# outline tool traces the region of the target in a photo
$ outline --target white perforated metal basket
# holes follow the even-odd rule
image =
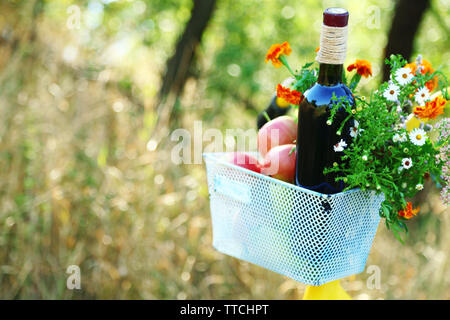
[[[213,246],[220,252],[252,263],[287,276],[304,284],[319,285],[363,271],[380,220],[379,210],[385,195],[378,195],[370,191],[353,190],[332,195],[325,195],[303,188],[236,166],[224,160],[226,153],[205,153],[204,158],[206,163],[213,232]]]

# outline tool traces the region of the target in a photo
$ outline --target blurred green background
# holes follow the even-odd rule
[[[256,128],[256,114],[269,104],[277,83],[288,76],[287,72],[264,63],[265,53],[271,44],[288,40],[294,50],[289,59],[292,66],[299,66],[314,59],[319,40],[322,10],[331,6],[343,6],[351,12],[347,65],[357,58],[372,61],[374,78],[365,82],[367,92],[379,84],[388,35],[396,8],[395,1],[354,0],[350,1],[217,0],[199,40],[186,43],[187,53],[173,72],[177,75],[183,69],[181,80],[170,83],[166,70],[190,19],[195,4],[192,0],[98,1],[1,0],[0,10],[0,299],[44,299],[301,299],[305,286],[288,278],[221,254],[213,249],[207,185],[204,164],[176,165],[169,160],[173,143],[168,136],[177,127],[193,131],[193,120],[203,120],[203,128]],[[367,265],[375,265],[381,269],[381,288],[371,290],[365,283],[372,274],[365,272],[345,279],[342,284],[355,299],[450,299],[450,214],[440,203],[438,190],[430,186],[414,201],[422,207],[420,215],[408,223],[411,233],[405,245],[398,243],[384,225],[380,225]],[[419,53],[448,76],[450,0],[431,0],[424,13],[414,38],[411,60]],[[81,270],[81,290],[67,290],[66,267],[77,264]],[[169,89],[161,94],[163,84],[169,82]],[[409,20],[403,24],[418,24]]]

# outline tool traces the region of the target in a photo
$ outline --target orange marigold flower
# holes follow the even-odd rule
[[[409,63],[404,66],[405,67],[409,68],[411,71],[411,73],[415,74],[417,69],[417,66],[415,62],[411,62],[413,63]]]
[[[444,113],[444,107],[447,102],[447,100],[443,98],[438,96],[434,100],[426,102],[425,106],[423,106],[415,107],[413,111],[414,114],[421,119],[434,119],[438,116]]]
[[[281,84],[278,84],[277,89],[277,97],[284,99],[287,102],[293,105],[299,105],[303,98],[303,97],[302,93],[296,90],[292,90],[288,88],[283,87]]]
[[[416,215],[419,211],[419,208],[413,209],[412,206],[411,202],[408,202],[406,208],[402,210],[398,211],[398,215],[401,217],[406,218],[404,219],[409,219]]]
[[[434,73],[434,69],[432,67],[430,62],[424,59],[422,61],[421,67],[422,67],[420,72],[425,75],[425,74],[430,73]],[[431,93],[437,86],[438,85],[438,81],[437,77],[434,77],[434,78],[428,81],[425,85]],[[405,65],[405,67],[406,67],[410,68],[411,72],[416,75],[417,70],[417,66],[416,62],[412,62]]]
[[[425,85],[430,92],[434,90],[438,85],[438,81],[437,77],[435,77],[425,83]]]
[[[370,76],[372,76],[372,71],[371,64],[369,61],[365,60],[356,59],[356,61],[352,64],[347,67],[347,71],[351,72],[352,70],[356,69],[357,73],[366,78],[367,78]]]
[[[281,55],[289,55],[292,51],[291,47],[287,41],[286,41],[281,44],[275,44],[271,46],[266,55],[265,62],[271,61],[274,66],[278,68],[278,67],[282,66],[282,62],[279,59]]]
[[[433,73],[434,71],[432,68],[431,63],[428,61],[424,59],[422,61],[421,67],[422,66],[421,72],[422,74]],[[405,67],[406,67],[410,68],[412,73],[415,74],[417,70],[417,66],[416,62],[412,62],[405,65]]]

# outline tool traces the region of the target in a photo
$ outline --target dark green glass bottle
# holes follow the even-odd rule
[[[323,174],[324,168],[333,166],[333,162],[341,162],[342,151],[334,151],[342,139],[348,146],[351,142],[350,129],[353,125],[353,121],[347,121],[340,135],[336,134],[343,120],[347,117],[347,113],[343,110],[338,111],[331,125],[327,124],[333,102],[332,97],[345,98],[353,105],[355,101],[351,91],[342,81],[343,63],[342,53],[336,60],[342,63],[329,63],[328,61],[333,58],[329,52],[343,50],[342,46],[338,48],[327,48],[327,43],[321,38],[321,50],[328,50],[327,57],[321,59],[319,51],[318,59],[320,64],[317,83],[304,93],[304,98],[299,107],[298,120],[297,154],[296,173],[296,184],[303,187],[322,193],[331,194],[342,191],[345,186],[342,181],[336,183],[335,179],[338,174]],[[330,8],[324,11],[324,25],[336,28],[343,28],[347,26],[348,20],[348,12],[341,8]]]

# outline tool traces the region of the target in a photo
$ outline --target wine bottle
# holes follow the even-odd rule
[[[284,115],[288,112],[291,107],[289,103],[283,99],[278,97],[275,93],[268,107],[262,112],[258,115],[257,120],[257,126],[258,130],[268,121],[267,116],[271,120]],[[289,78],[283,81],[282,85],[286,87],[290,86],[295,79],[293,78]]]
[[[346,53],[347,29],[349,15],[348,11],[342,8],[327,8],[323,14],[323,22],[319,49],[316,59],[319,63],[319,69],[318,80],[311,88],[304,92],[304,98],[299,107],[298,116],[297,156],[295,184],[321,193],[330,194],[342,191],[345,186],[342,181],[336,182],[335,178],[341,174],[337,173],[324,175],[323,170],[341,161],[343,146],[351,143],[350,129],[353,125],[353,121],[347,121],[339,136],[337,133],[343,121],[348,115],[342,108],[338,110],[331,124],[328,122],[333,104],[336,103],[332,96],[346,100],[353,106],[355,102],[351,90],[342,82],[343,68]],[[345,141],[344,145],[341,140]]]

